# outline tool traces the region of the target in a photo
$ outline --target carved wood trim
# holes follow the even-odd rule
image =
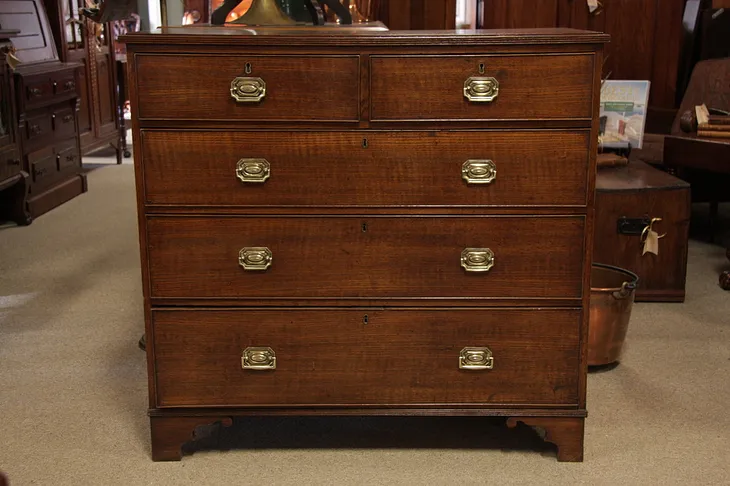
[[[556,445],[558,449],[557,454],[558,461],[563,462],[583,462],[584,418],[554,417],[510,417],[507,421],[507,425],[510,429],[516,427],[518,422],[522,422],[526,425],[543,429],[545,433],[543,440]]]

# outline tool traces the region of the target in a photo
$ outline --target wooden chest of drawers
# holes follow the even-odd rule
[[[597,113],[604,34],[567,30],[480,32],[370,32],[353,29],[254,29],[196,27],[127,36],[135,149],[148,361],[153,460],[176,460],[195,426],[220,421],[228,425],[236,415],[465,415],[506,417],[509,427],[519,422],[546,429],[560,460],[582,461],[586,392],[586,338],[593,225]]]

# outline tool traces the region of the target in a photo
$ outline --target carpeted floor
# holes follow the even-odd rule
[[[201,450],[177,463],[152,463],[149,454],[145,359],[137,344],[143,328],[143,320],[132,165],[107,165],[89,172],[90,191],[23,228],[0,227],[0,471],[6,472],[11,485],[74,485],[387,484],[428,485],[481,484],[554,484],[709,485],[730,484],[730,297],[717,286],[717,272],[728,265],[722,246],[693,241],[690,248],[686,304],[636,304],[624,357],[618,368],[589,375],[589,417],[587,421],[585,463],[557,463],[551,450],[528,429],[508,431],[489,420],[475,418],[351,419],[243,419],[202,444],[224,447],[226,452]]]

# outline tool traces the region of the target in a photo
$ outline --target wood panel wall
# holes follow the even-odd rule
[[[456,22],[456,0],[382,0],[380,19],[392,30],[427,30],[454,29]]]

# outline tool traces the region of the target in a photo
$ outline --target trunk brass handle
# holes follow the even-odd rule
[[[474,102],[488,103],[493,101],[498,97],[499,91],[499,83],[495,77],[469,77],[464,84],[464,95],[469,101]]]
[[[242,182],[249,183],[264,183],[270,176],[270,163],[264,159],[242,159],[238,161],[236,168],[236,175]]]
[[[487,272],[494,266],[495,260],[495,256],[491,249],[487,248],[468,248],[463,250],[461,257],[461,266],[468,272]]]
[[[467,160],[462,167],[462,177],[468,184],[488,184],[493,182],[496,178],[497,173],[496,164],[491,160]]]
[[[252,103],[260,102],[266,95],[266,84],[263,79],[256,77],[235,77],[231,83],[230,91],[231,95],[237,102]]]
[[[474,370],[491,370],[494,366],[494,360],[491,349],[484,347],[466,347],[461,350],[459,358],[459,369]]]
[[[242,354],[242,368],[248,370],[256,370],[260,371],[267,370],[276,370],[276,356],[274,350],[269,347],[247,347]]]
[[[248,247],[240,250],[239,255],[239,265],[243,267],[246,270],[259,271],[268,269],[271,265],[273,260],[273,255],[270,249],[265,247]]]

